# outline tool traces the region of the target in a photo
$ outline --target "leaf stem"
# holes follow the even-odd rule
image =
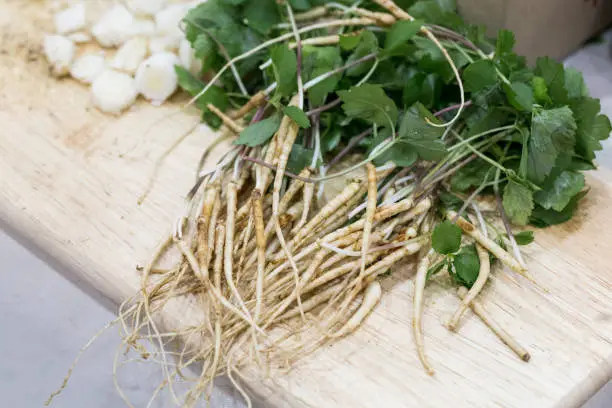
[[[517,126],[513,124],[514,125],[510,125],[492,129],[476,134],[466,139],[464,139],[458,143],[448,148],[448,151],[453,151],[460,147],[470,143],[475,140],[483,136],[486,136],[490,134],[507,131],[514,129]]]

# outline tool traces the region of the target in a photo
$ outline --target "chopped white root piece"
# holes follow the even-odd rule
[[[92,93],[94,105],[102,111],[107,113],[118,114],[132,105],[135,101],[138,95],[138,91],[136,90],[134,78],[127,74],[108,69],[96,78],[92,85]]]
[[[136,37],[140,36],[143,37],[153,37],[156,33],[156,28],[155,23],[151,20],[138,18],[133,21],[131,29],[131,34]]]
[[[92,27],[92,33],[100,45],[104,47],[114,47],[119,46],[126,42],[132,35],[132,28],[134,21],[134,17],[126,7],[122,5],[115,5],[103,15],[99,21]]]
[[[75,5],[56,14],[54,18],[56,32],[59,34],[68,34],[83,29],[86,24],[86,15],[85,6],[82,2]]]
[[[137,37],[126,42],[118,51],[110,63],[111,68],[133,74],[135,73],[142,62],[147,57],[148,49],[148,42],[145,38]]]
[[[168,0],[127,0],[127,5],[135,14],[140,15],[153,16],[157,12],[161,10],[166,4]]]
[[[91,35],[85,32],[81,31],[77,32],[75,32],[67,36],[67,38],[68,38],[76,44],[82,44],[90,42],[92,39]]]
[[[195,74],[199,73],[202,69],[202,60],[195,58],[195,52],[188,40],[184,39],[181,42],[179,49],[179,58],[182,66],[186,69]]]
[[[84,83],[89,84],[93,83],[96,78],[104,71],[106,63],[104,57],[100,55],[86,55],[77,59],[72,66],[70,70],[70,75],[74,78]]]
[[[162,52],[154,55],[150,57],[141,64],[136,74],[136,88],[147,100],[158,102],[162,102],[169,98],[176,90],[178,85],[178,81],[174,65],[178,65],[180,61],[176,55],[168,52]]]
[[[170,51],[171,53],[179,49],[180,41],[173,37],[167,36],[162,36],[160,37],[154,37],[149,40],[149,50],[152,55],[159,53]]]
[[[45,35],[43,47],[46,57],[51,66],[52,75],[59,77],[69,74],[70,67],[75,54],[75,44],[66,37],[58,35]]]
[[[171,37],[177,39],[180,43],[180,39],[184,36],[180,28],[180,24],[187,12],[187,7],[182,4],[173,4],[163,9],[155,14],[155,21],[158,35]]]

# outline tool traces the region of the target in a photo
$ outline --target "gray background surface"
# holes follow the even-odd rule
[[[0,393],[3,407],[20,408],[41,407],[51,391],[58,387],[72,361],[79,350],[95,333],[114,317],[112,311],[94,300],[30,253],[5,233],[0,232],[0,349],[5,353],[0,363]],[[81,360],[66,391],[58,398],[54,406],[68,408],[86,407],[91,408],[108,408],[125,406],[114,388],[112,362],[119,343],[119,336],[114,328],[101,336]],[[612,63],[608,44],[592,44],[567,59],[567,63],[583,71],[593,96],[601,98],[604,112],[612,117]],[[154,365],[132,364],[118,373],[121,384],[135,407],[145,407],[155,388],[162,378],[159,368]],[[242,406],[225,384],[221,386],[212,401],[214,407]],[[612,408],[612,383],[608,383],[587,405],[588,408]],[[599,164],[612,169],[612,140],[598,157]],[[164,395],[151,406],[156,407],[171,406],[168,396]]]

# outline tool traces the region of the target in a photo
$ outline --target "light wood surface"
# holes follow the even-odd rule
[[[496,277],[482,298],[488,309],[533,355],[529,364],[519,360],[469,311],[457,335],[442,326],[459,302],[442,280],[427,287],[424,323],[426,350],[437,372],[435,377],[427,377],[417,360],[410,328],[412,281],[410,267],[399,268],[384,283],[386,293],[380,306],[359,332],[311,356],[288,375],[275,381],[254,381],[248,386],[271,407],[577,407],[612,376],[612,176],[602,169],[589,177],[590,193],[573,222],[536,233],[537,242],[526,250],[530,271],[549,292],[545,293],[507,271],[495,271]],[[157,108],[143,103],[119,118],[105,116],[91,108],[87,89],[70,80],[58,81],[50,78],[40,52],[40,37],[50,22],[40,19],[42,1],[0,0],[0,187],[0,222],[68,270],[116,302],[134,294],[138,287],[137,264],[144,264],[182,206],[182,199],[193,180],[199,153],[214,137],[205,127],[192,134],[166,161],[148,200],[139,207],[136,198],[142,193],[157,157],[198,120],[195,112],[180,113],[163,120],[177,105]],[[168,310],[170,321],[198,320],[197,310],[179,301]]]

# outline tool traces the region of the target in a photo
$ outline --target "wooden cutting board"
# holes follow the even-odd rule
[[[591,191],[572,223],[537,232],[537,243],[525,250],[531,272],[550,292],[545,293],[506,271],[495,271],[496,277],[482,298],[490,311],[533,355],[530,363],[521,362],[469,312],[457,335],[442,327],[458,303],[456,297],[441,282],[428,286],[424,321],[425,343],[437,376],[427,377],[417,360],[410,327],[412,285],[410,268],[400,268],[384,282],[386,293],[380,306],[358,333],[311,356],[288,375],[273,381],[252,382],[248,386],[271,407],[298,407],[578,407],[612,376],[612,176],[602,169],[588,178]],[[149,198],[139,207],[137,198],[143,192],[157,157],[198,120],[196,112],[175,113],[177,104],[156,108],[142,102],[120,118],[106,116],[91,108],[88,90],[71,80],[50,79],[39,45],[43,30],[51,30],[43,1],[0,0],[0,218],[1,224],[66,272],[118,303],[138,290],[137,264],[144,264],[180,209],[184,195],[192,183],[199,153],[214,137],[205,127],[188,137],[164,163]],[[198,318],[198,311],[178,302],[167,313],[177,322]]]

